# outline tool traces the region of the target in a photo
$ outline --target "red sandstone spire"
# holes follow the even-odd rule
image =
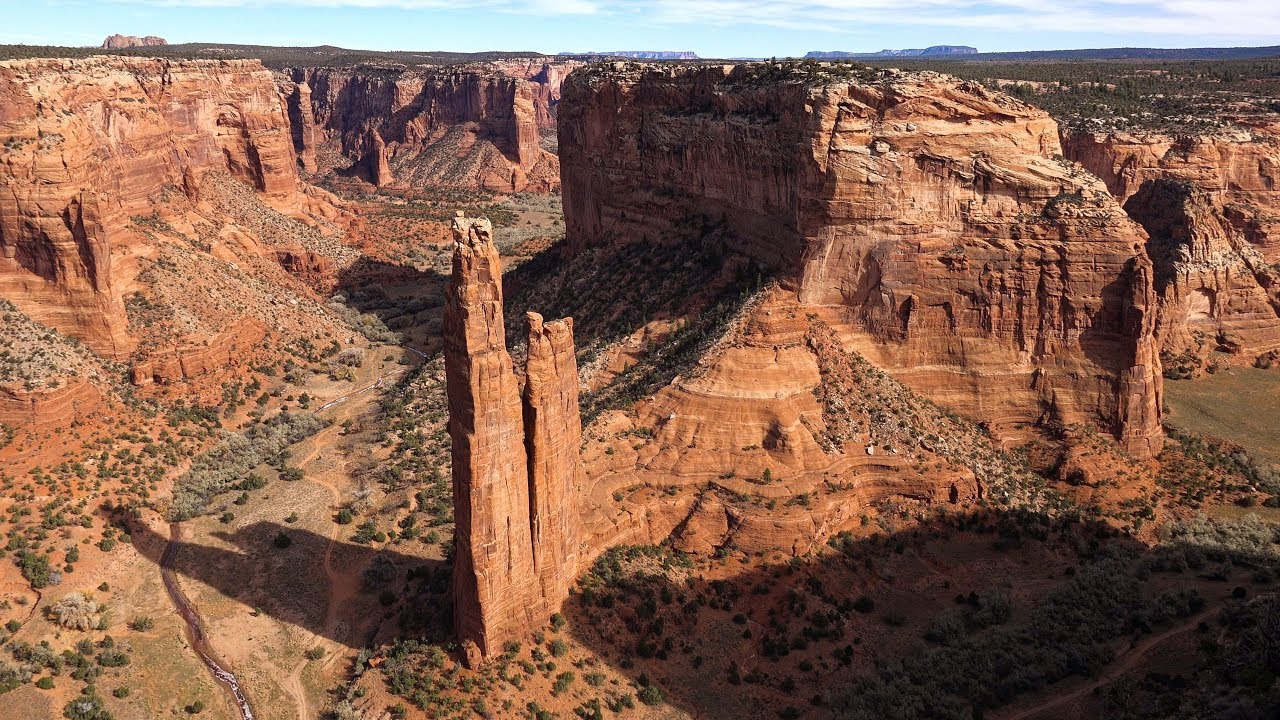
[[[541,317],[531,312],[527,387],[522,411],[520,390],[504,340],[500,262],[488,220],[459,217],[452,222],[455,241],[452,280],[448,288],[444,321],[444,336],[455,505],[454,606],[456,632],[472,666],[495,652],[503,643],[547,621],[564,600],[577,571],[578,511],[574,493],[580,467],[581,424],[578,412],[577,374],[571,319],[543,324]]]

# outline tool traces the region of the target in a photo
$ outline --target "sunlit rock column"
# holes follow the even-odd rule
[[[572,318],[547,322],[537,313],[529,312],[524,416],[525,438],[529,467],[531,526],[535,569],[539,578],[541,603],[548,613],[555,611],[566,597],[578,567],[579,511],[576,500],[581,468],[580,455],[582,428],[579,407],[579,391]]]
[[[533,620],[527,588],[536,587],[529,522],[530,503],[520,390],[504,340],[500,261],[489,220],[464,218],[460,213],[451,226],[455,240],[452,279],[448,288],[444,318],[444,336],[456,528],[453,580],[455,630],[473,666]]]

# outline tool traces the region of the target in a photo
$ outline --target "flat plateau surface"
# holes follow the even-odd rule
[[[1280,402],[1280,372],[1250,368],[1233,368],[1193,381],[1168,381],[1165,385],[1165,397],[1169,410],[1169,422],[1177,428],[1230,441],[1240,445],[1257,458],[1273,464],[1280,464]]]

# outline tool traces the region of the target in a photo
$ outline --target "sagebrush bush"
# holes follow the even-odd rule
[[[78,592],[74,592],[65,596],[48,608],[49,617],[64,628],[85,631],[96,628],[98,624],[98,615],[100,608],[98,603]]]
[[[284,451],[291,445],[317,432],[325,426],[325,422],[310,413],[282,413],[250,427],[242,433],[228,435],[220,445],[195,459],[190,469],[176,480],[169,515],[175,521],[187,519],[203,513],[214,496],[235,488],[258,466],[265,463],[283,466]]]

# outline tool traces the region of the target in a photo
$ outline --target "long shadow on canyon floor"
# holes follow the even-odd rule
[[[209,586],[219,593],[275,618],[351,647],[363,647],[373,640],[384,621],[399,614],[400,626],[407,631],[439,636],[449,624],[450,610],[447,602],[449,571],[443,563],[401,553],[389,546],[379,547],[329,538],[295,527],[269,522],[257,522],[231,532],[215,532],[207,545],[184,540],[174,562],[175,572]],[[129,522],[126,527],[138,552],[159,565],[170,539],[140,522]],[[340,599],[340,612],[329,612],[334,590],[341,590],[345,581],[333,582],[325,568],[329,567],[336,575],[352,578],[353,593]],[[289,539],[287,547],[276,545],[281,534]],[[347,624],[355,618],[357,626]]]
[[[389,329],[403,334],[410,345],[429,351],[439,341],[445,289],[450,277],[432,270],[420,270],[412,266],[393,263],[365,257],[339,272],[335,289],[345,297],[347,305],[361,313],[372,313]]]
[[[1020,708],[1060,679],[1098,677],[1127,638],[1134,646],[1164,633],[1187,640],[1160,653],[1183,652],[1185,691],[1208,661],[1196,651],[1211,610],[1239,608],[1269,583],[1277,561],[1269,538],[1261,538],[1257,554],[1187,543],[1152,550],[1101,523],[1052,521],[1034,514],[989,512],[926,522],[922,529],[863,537],[838,536],[820,560],[791,559],[773,553],[751,558],[751,570],[738,570],[745,554],[731,549],[722,560],[694,561],[656,548],[613,549],[601,557],[563,608],[575,639],[643,687],[655,686],[666,700],[697,718],[946,718],[968,720],[1021,700]],[[1096,704],[1107,701],[1096,693],[1083,701]]]

